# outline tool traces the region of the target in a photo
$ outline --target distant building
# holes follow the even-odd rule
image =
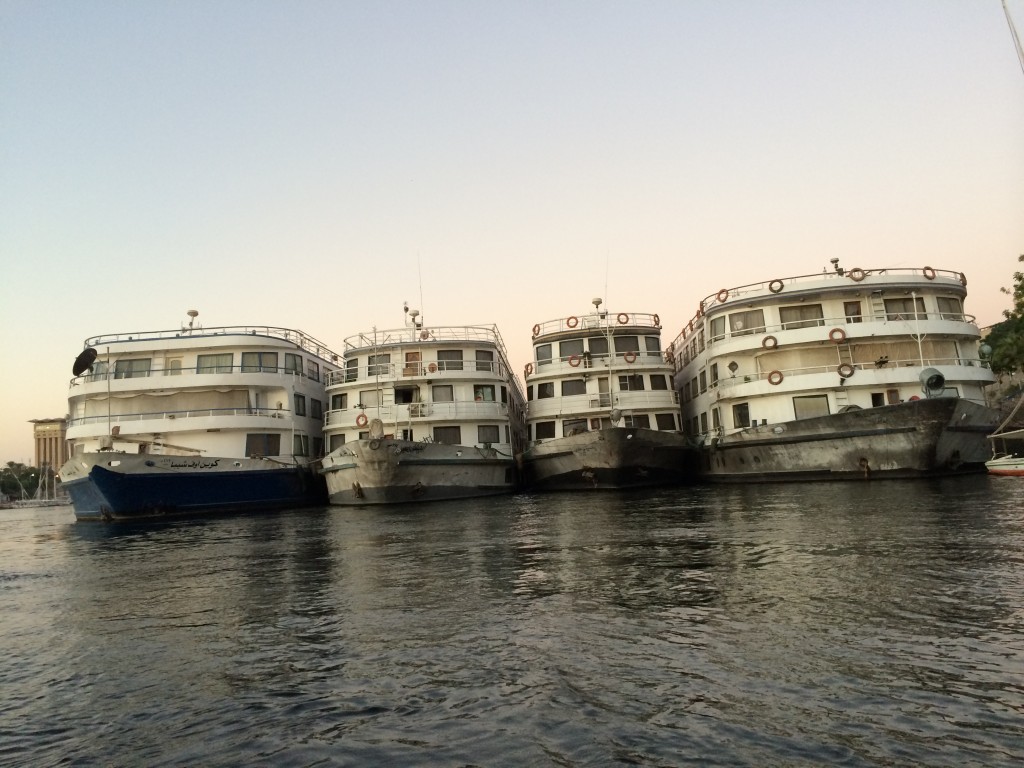
[[[67,422],[65,418],[51,418],[49,419],[34,419],[29,421],[34,424],[34,467],[41,467],[48,466],[55,471],[59,470],[68,458],[66,438]]]

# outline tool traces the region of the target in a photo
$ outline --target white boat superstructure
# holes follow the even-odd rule
[[[298,330],[254,325],[201,328],[190,326],[175,330],[104,335],[87,339],[81,361],[89,366],[70,382],[67,438],[71,457],[59,473],[80,518],[115,518],[216,509],[264,508],[326,500],[318,475],[308,467],[323,455],[324,381],[340,359],[322,343]],[[100,470],[115,477],[101,480]]]
[[[523,448],[525,403],[520,385],[512,372],[501,336],[495,326],[424,326],[418,311],[406,309],[406,323],[403,327],[358,334],[344,340],[344,366],[327,377],[329,404],[324,423],[329,453],[322,462],[332,505],[380,504],[461,498],[510,493],[518,486],[515,457]]]
[[[844,269],[832,258],[832,268],[816,274],[774,279],[719,290],[701,301],[692,319],[670,347],[686,432],[703,443],[701,472],[711,479],[753,480],[910,475],[981,469],[987,453],[984,439],[999,416],[985,406],[984,390],[995,378],[979,351],[980,331],[973,317],[965,313],[966,279],[963,273],[930,268]]]
[[[680,482],[692,473],[693,451],[680,430],[678,400],[671,384],[673,370],[661,346],[661,321],[657,314],[630,312],[610,313],[602,308],[602,299],[593,299],[594,311],[540,323],[533,327],[533,361],[526,366],[528,445],[521,459],[526,487],[541,490],[642,487]]]

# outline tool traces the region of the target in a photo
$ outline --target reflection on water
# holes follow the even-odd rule
[[[6,764],[180,764],[673,765],[853,764],[1008,765],[1021,758],[1024,667],[1024,483],[982,476],[935,481],[704,487],[647,492],[537,495],[393,508],[333,508],[142,525],[75,525],[64,508],[0,517],[0,593],[4,601],[0,759]]]

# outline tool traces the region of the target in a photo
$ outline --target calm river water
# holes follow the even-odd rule
[[[1015,765],[1024,758],[1024,481],[981,476],[946,480],[687,488],[653,492],[537,495],[397,508],[332,508],[143,525],[75,524],[69,507],[0,511],[0,765],[333,766]]]

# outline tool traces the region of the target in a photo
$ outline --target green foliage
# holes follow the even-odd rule
[[[986,341],[993,349],[991,361],[992,370],[998,374],[1011,374],[1024,371],[1024,272],[1018,270],[1014,275],[1014,284],[1012,289],[1003,288],[1001,291],[1013,297],[1013,308],[1003,312],[1006,320],[994,326]],[[1024,264],[1024,254],[1017,260]]]
[[[8,461],[4,468],[0,469],[0,494],[16,501],[24,497],[29,498],[34,495],[39,481],[39,473],[38,469],[24,465],[18,462]]]

